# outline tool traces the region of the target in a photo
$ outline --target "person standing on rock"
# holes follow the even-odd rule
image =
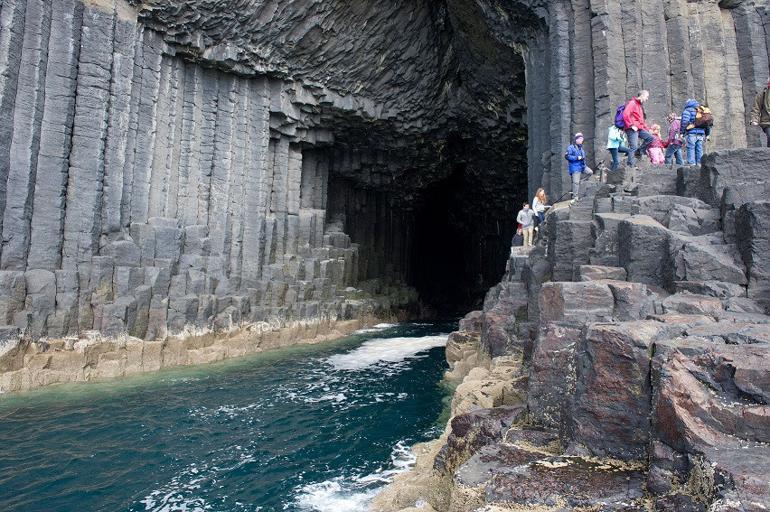
[[[770,79],[765,90],[760,91],[755,100],[754,106],[751,111],[751,126],[759,126],[764,132],[767,137],[767,147],[770,147]]]
[[[638,95],[627,102],[623,111],[623,118],[625,130],[628,140],[629,146],[629,150],[627,162],[628,167],[635,167],[636,163],[635,159],[637,150],[641,154],[645,154],[647,148],[653,140],[645,121],[645,115],[643,105],[649,98],[649,91],[645,90],[641,90]],[[640,137],[643,142],[641,148],[639,144]]]
[[[667,116],[668,128],[668,135],[667,140],[664,144],[666,151],[664,157],[664,162],[666,166],[670,165],[675,158],[675,164],[679,166],[683,165],[682,146],[682,140],[680,132],[681,126],[680,119],[675,113],[671,113]]]
[[[583,147],[584,137],[582,133],[576,133],[574,139],[574,143],[569,146],[565,154],[565,158],[568,162],[568,169],[572,182],[572,195],[573,201],[578,201],[580,183],[582,179],[587,178],[593,175],[593,170],[588,167],[586,163],[586,154]]]
[[[685,138],[687,161],[687,165],[699,165],[703,154],[703,148],[705,140],[710,134],[709,120],[705,119],[700,111],[702,107],[696,99],[688,99],[685,105],[681,118],[681,132]]]
[[[548,208],[547,203],[547,197],[545,192],[543,188],[539,188],[536,192],[532,202],[532,208],[537,218],[537,224],[544,222],[545,216],[545,210]]]
[[[628,155],[629,149],[626,145],[626,137],[624,131],[614,125],[609,127],[607,148],[610,153],[612,160],[610,168],[613,172],[617,170],[620,164],[619,159],[619,153],[623,153],[624,155]]]
[[[517,215],[517,221],[521,226],[521,230],[523,237],[523,247],[531,247],[533,244],[534,220],[535,212],[530,207],[529,203],[524,203],[522,208]]]
[[[665,160],[663,148],[664,148],[664,144],[661,138],[661,127],[657,124],[653,124],[651,128],[651,133],[653,137],[653,140],[647,148],[647,154],[652,165],[663,165]]]

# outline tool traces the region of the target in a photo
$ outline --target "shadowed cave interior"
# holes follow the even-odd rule
[[[423,153],[425,158],[413,157],[411,165],[395,162],[390,170],[395,176],[382,185],[361,180],[362,176],[373,176],[366,172],[353,177],[337,172],[335,155],[356,158],[357,151],[336,152],[333,148],[326,152],[329,164],[329,223],[336,223],[359,246],[360,256],[358,280],[382,279],[386,282],[402,282],[414,287],[419,294],[423,316],[444,316],[458,314],[480,305],[487,289],[497,283],[504,272],[515,225],[513,219],[520,204],[526,197],[526,156],[522,153],[527,141],[500,138],[492,140],[482,135],[479,127],[470,125],[446,135],[437,135],[426,147],[408,146],[402,150],[406,153]],[[523,124],[507,127],[513,136],[525,137],[526,129]]]

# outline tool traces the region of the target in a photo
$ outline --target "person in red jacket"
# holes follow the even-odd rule
[[[636,98],[631,98],[626,104],[623,114],[624,123],[629,145],[629,150],[627,162],[627,167],[635,167],[635,152],[645,153],[647,148],[654,140],[645,121],[645,117],[643,105],[649,98],[649,91],[645,90],[641,90]],[[639,139],[641,138],[644,143],[639,148]]]

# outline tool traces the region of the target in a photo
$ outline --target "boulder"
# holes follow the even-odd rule
[[[434,468],[444,474],[451,474],[473,454],[482,447],[501,440],[506,432],[525,410],[523,406],[502,406],[500,407],[482,409],[455,416],[450,423],[450,430],[446,443],[441,449],[435,459]]]
[[[704,295],[722,298],[733,297],[746,297],[746,287],[738,284],[720,281],[674,281],[674,292],[687,292],[699,295]]]
[[[555,219],[554,226],[550,231],[554,234],[548,238],[548,257],[552,267],[552,279],[556,281],[571,281],[575,266],[589,263],[589,252],[593,245],[593,239],[591,234],[592,222],[588,220]]]
[[[664,314],[677,313],[691,315],[707,315],[718,316],[724,309],[722,301],[717,298],[687,293],[678,293],[665,298],[661,303]]]
[[[719,212],[712,208],[709,208],[704,202],[694,206],[679,204],[675,204],[667,213],[662,223],[671,230],[697,236],[719,231],[721,227]]]
[[[720,216],[718,210],[698,199],[673,195],[654,195],[642,197],[626,197],[621,201],[616,201],[616,210],[633,215],[648,215],[666,227],[673,231],[681,232],[690,235],[698,235],[716,232],[720,229]]]
[[[613,318],[614,308],[614,297],[607,283],[599,281],[590,281],[586,282],[557,282],[545,283],[541,288],[539,300],[540,321],[542,325],[552,321],[580,323],[594,321],[608,321]]]
[[[619,265],[626,269],[629,281],[633,281],[662,286],[664,282],[664,269],[667,263],[669,231],[657,221],[646,215],[636,215],[620,222],[618,230],[618,247]]]
[[[615,511],[644,510],[644,474],[637,468],[620,465],[611,461],[603,461],[591,460],[579,457],[562,457],[556,456],[513,467],[495,477],[486,485],[485,502],[490,505],[501,504],[518,509],[545,510],[592,510]]]
[[[672,233],[669,239],[669,259],[666,265],[666,282],[669,288],[673,288],[673,283],[680,281],[719,281],[741,285],[747,285],[746,273],[743,264],[738,258],[735,246],[723,243],[720,237],[712,235],[693,237]]]
[[[472,311],[464,316],[459,322],[459,330],[472,332],[481,333],[482,326],[483,322],[483,311]]]
[[[456,485],[468,487],[475,487],[483,485],[493,479],[543,458],[543,454],[536,451],[531,451],[515,445],[500,443],[494,443],[482,447],[459,468],[454,477]]]
[[[701,498],[706,496],[709,510],[760,510],[757,505],[765,502],[770,493],[770,409],[766,406],[770,401],[770,344],[725,345],[700,338],[690,338],[656,342],[656,352],[652,365],[652,384],[655,391],[652,402],[652,426],[656,442],[687,458],[687,465],[671,465],[671,458],[655,452],[651,460],[652,469],[674,482],[699,481]]]
[[[527,319],[527,289],[525,284],[520,282],[503,282],[498,285],[496,301],[490,301],[494,305],[483,313],[481,334],[481,344],[485,351],[492,357],[517,353],[523,355],[528,355],[531,349],[530,341],[528,336],[522,336],[522,325]]]
[[[746,344],[770,344],[770,325],[766,324],[740,323],[728,321],[689,327],[686,331],[686,336],[698,337],[718,343],[723,343],[735,345]]]
[[[656,296],[645,284],[622,281],[606,281],[613,295],[614,303],[613,317],[618,321],[629,321],[645,319],[653,310],[653,303]]]
[[[741,186],[737,187],[731,186],[725,187],[722,196],[720,211],[725,241],[731,243],[737,241],[736,216],[741,206],[750,202],[766,200],[770,191],[770,182],[756,183],[751,186]]]
[[[770,201],[757,201],[744,204],[739,210],[736,217],[737,246],[748,273],[748,296],[760,300],[765,304],[770,304],[770,258],[767,257],[770,252]]]
[[[701,166],[682,166],[677,168],[677,178],[676,195],[692,198],[700,198],[706,196],[706,190],[708,187],[708,183],[703,183],[701,175]]]
[[[628,214],[608,213],[598,213],[594,215],[594,222],[592,226],[592,237],[594,241],[594,246],[589,251],[589,260],[592,265],[618,266],[618,229],[620,222],[630,217]]]
[[[596,455],[626,459],[640,459],[645,456],[649,437],[649,424],[648,420],[651,392],[649,377],[651,347],[655,341],[669,332],[667,325],[654,321],[638,321],[616,324],[592,324],[587,330],[584,346],[579,349],[577,361],[577,379],[571,418],[570,431],[572,441]]]
[[[627,276],[626,269],[619,267],[615,267],[595,265],[581,265],[576,268],[574,279],[576,281],[585,281],[608,280],[606,279],[625,281]]]
[[[563,429],[568,417],[575,388],[576,370],[576,354],[581,344],[584,333],[581,326],[556,322],[549,322],[542,325],[534,346],[529,376],[528,407],[533,419],[538,423],[550,428]]]
[[[767,171],[770,167],[770,154],[765,148],[753,148],[751,149],[729,150],[717,151],[704,155],[701,167],[701,178],[699,186],[700,199],[715,207],[720,207],[724,188],[729,187],[737,190],[755,188],[770,180]]]

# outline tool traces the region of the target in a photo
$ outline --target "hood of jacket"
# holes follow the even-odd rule
[[[685,105],[685,109],[691,108],[696,109],[699,107],[699,103],[697,100],[693,99],[689,100],[688,100]]]

